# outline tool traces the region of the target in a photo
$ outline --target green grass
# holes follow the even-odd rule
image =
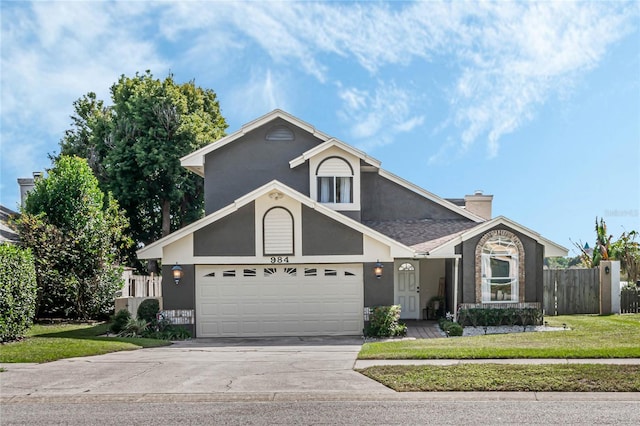
[[[551,326],[561,326],[564,322],[571,329],[567,331],[513,333],[509,334],[435,339],[426,339],[365,343],[359,355],[359,359],[480,359],[503,358],[633,358],[640,357],[640,314],[626,314],[606,316],[584,315],[549,317],[545,318]]]
[[[118,351],[140,349],[140,348],[164,346],[171,343],[167,341],[154,339],[110,337],[101,336],[107,332],[107,324],[90,325],[86,324],[71,324],[39,325],[35,324],[29,331],[25,339],[15,342],[0,344],[0,362],[7,363],[36,363],[47,362],[65,358],[98,355]]]
[[[376,366],[360,370],[361,373],[397,391],[527,391],[550,392],[640,392],[640,365],[606,365],[584,364],[540,365],[459,364],[452,366]]]

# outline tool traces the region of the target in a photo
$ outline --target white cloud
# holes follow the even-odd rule
[[[271,70],[256,69],[252,73],[251,78],[245,83],[231,91],[229,102],[231,113],[243,123],[247,122],[272,110],[278,108],[285,110],[289,109],[289,104],[286,98],[287,89],[286,76],[282,75],[278,76],[274,76]]]
[[[638,9],[633,2],[564,2],[477,2],[353,3],[266,2],[262,3],[215,3],[215,7],[203,7],[200,3],[172,5],[182,18],[178,27],[171,28],[173,32],[203,30],[218,34],[220,26],[232,33],[249,38],[277,63],[296,66],[323,82],[331,82],[334,72],[326,58],[340,58],[348,62],[355,60],[359,66],[377,79],[382,71],[397,67],[415,66],[428,71],[430,64],[444,59],[450,63],[454,85],[448,88],[450,117],[444,121],[458,128],[463,151],[479,140],[485,140],[490,157],[497,154],[501,138],[535,117],[537,110],[552,97],[562,95],[601,61],[609,46],[630,32],[638,16]],[[347,110],[358,111],[360,122],[353,132],[355,136],[369,137],[381,108],[372,103],[367,112],[356,105],[362,97],[355,88],[339,92]],[[209,43],[211,52],[218,48],[217,43]]]
[[[370,147],[391,143],[397,134],[410,131],[424,122],[424,117],[413,114],[414,98],[410,91],[400,88],[396,84],[379,81],[377,87],[371,92],[356,88],[343,88],[339,86],[338,96],[343,102],[343,106],[338,113],[342,121],[349,126],[352,137],[361,141],[360,145]]]
[[[46,154],[56,150],[58,141],[69,124],[73,101],[90,91],[96,92],[101,99],[109,100],[109,88],[121,74],[131,74],[139,70],[168,68],[165,61],[158,56],[152,41],[140,39],[139,33],[146,20],[141,14],[150,10],[141,4],[88,2],[40,2],[28,4],[15,2],[2,6],[2,60],[1,87],[2,152],[1,167],[5,175],[28,176],[35,170],[48,166]]]
[[[236,111],[245,121],[276,107],[289,109],[296,86],[290,79],[299,69],[327,88],[342,80],[336,95],[342,105],[337,114],[350,129],[351,137],[366,144],[392,143],[400,133],[414,131],[425,123],[426,115],[421,96],[437,96],[415,82],[405,81],[395,72],[410,69],[428,76],[434,64],[445,63],[452,83],[443,89],[448,110],[436,128],[456,131],[458,137],[446,142],[447,149],[463,151],[479,141],[485,142],[489,156],[497,155],[502,138],[536,117],[540,108],[552,98],[564,96],[602,61],[611,45],[636,29],[639,11],[636,2],[562,2],[396,2],[387,3],[299,2],[4,2],[2,6],[2,172],[12,174],[14,165],[5,160],[19,158],[26,145],[32,147],[30,152],[46,149],[68,127],[73,101],[88,91],[96,91],[101,99],[108,99],[108,89],[120,75],[141,71],[168,72],[171,65],[190,63],[199,74],[189,77],[215,80],[237,75],[225,90],[232,92],[224,111]],[[20,129],[37,127],[38,141],[29,140]]]

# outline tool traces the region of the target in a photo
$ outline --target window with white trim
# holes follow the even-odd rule
[[[330,157],[321,162],[316,172],[317,182],[317,193],[318,201],[322,203],[353,203],[353,171],[351,165],[343,159],[338,157]]]
[[[263,233],[264,255],[294,255],[294,235],[293,216],[288,210],[282,207],[274,207],[266,212],[263,219]]]
[[[482,247],[481,258],[482,294],[482,302],[518,302],[519,280],[519,253],[518,248],[513,240],[507,236],[499,235],[487,240]]]

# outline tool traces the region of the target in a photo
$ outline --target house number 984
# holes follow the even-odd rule
[[[284,257],[278,256],[280,257],[271,257],[270,260],[272,264],[277,263],[289,263],[289,259],[288,257]]]

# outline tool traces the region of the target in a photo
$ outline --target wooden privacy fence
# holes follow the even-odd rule
[[[640,288],[627,287],[629,288],[623,288],[621,292],[621,299],[620,303],[621,313],[640,313]]]
[[[543,287],[544,291],[543,306],[545,315],[595,314],[600,313],[599,298],[599,268],[593,268],[591,269],[548,269],[543,271]]]

